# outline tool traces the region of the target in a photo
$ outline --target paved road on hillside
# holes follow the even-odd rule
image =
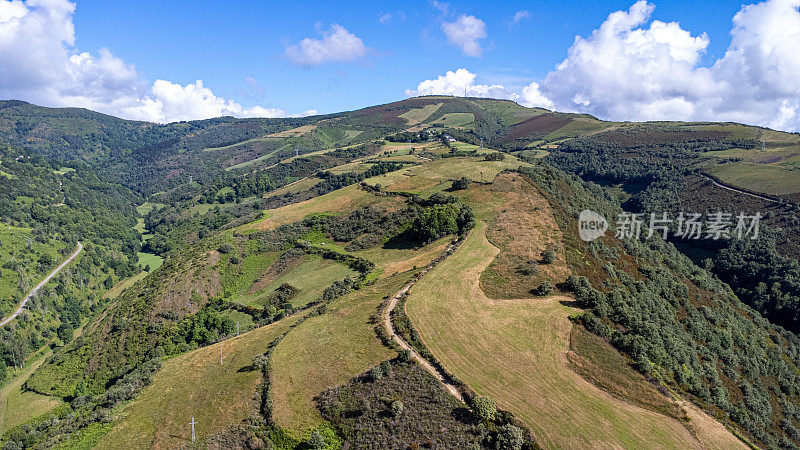
[[[14,313],[0,323],[0,328],[17,317],[22,311],[27,303],[38,291],[42,287],[60,271],[67,265],[82,251],[83,247],[82,243],[78,242],[76,251],[60,265],[51,272],[47,277],[31,290],[29,294],[23,299],[20,305]]]
[[[413,359],[417,361],[420,365],[430,373],[444,386],[446,390],[461,402],[466,403],[463,397],[457,388],[448,382],[443,374],[420,354],[402,338],[397,334],[391,319],[391,313],[397,305],[399,300],[406,294],[418,279],[410,282],[397,292],[388,305],[383,314],[384,327],[391,337],[401,348],[409,351]],[[428,272],[430,267],[422,271],[421,276]]]

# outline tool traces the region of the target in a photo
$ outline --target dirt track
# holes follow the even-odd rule
[[[391,313],[395,308],[400,298],[402,298],[415,283],[416,279],[405,285],[401,290],[397,292],[388,305],[383,314],[384,327],[391,337],[401,348],[409,351],[413,359],[440,381],[447,391],[463,403],[465,402],[461,394],[457,388],[451,384],[447,382],[443,374],[438,370],[395,332],[393,324],[391,320]],[[427,273],[427,268],[423,273]]]

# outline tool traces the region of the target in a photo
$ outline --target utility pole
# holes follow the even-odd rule
[[[299,156],[299,150],[295,148],[295,157]]]
[[[483,143],[483,139],[481,136],[480,141],[480,147],[482,151],[484,146]]]
[[[195,443],[195,424],[199,423],[195,421],[194,417],[192,417],[192,421],[190,422],[192,435],[192,443]]]
[[[238,321],[237,322],[237,331],[236,336],[238,337],[239,335],[240,325]]]
[[[765,151],[766,150],[765,145],[765,141],[762,140],[762,151]]]

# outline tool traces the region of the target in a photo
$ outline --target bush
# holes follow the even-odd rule
[[[496,441],[498,449],[519,450],[523,447],[525,441],[524,437],[524,433],[522,429],[512,424],[506,424],[499,428]]]
[[[556,257],[556,253],[554,249],[550,248],[548,248],[541,252],[541,260],[542,264],[546,264],[547,265],[551,264],[555,261]]]
[[[484,421],[489,422],[493,421],[497,413],[497,408],[495,402],[489,398],[478,395],[476,395],[472,401],[472,405],[475,413],[478,417]]]
[[[550,281],[545,281],[539,285],[536,289],[535,294],[543,297],[551,295],[554,293],[555,289],[553,285]]]
[[[499,152],[494,152],[486,155],[485,160],[488,161],[502,161],[505,159],[505,155],[503,153]]]
[[[402,401],[396,400],[391,403],[391,408],[392,414],[394,417],[398,417],[402,414],[404,409],[404,405]]]
[[[466,189],[469,187],[470,181],[469,179],[465,177],[461,177],[461,178],[453,181],[452,184],[452,190],[461,190]]]

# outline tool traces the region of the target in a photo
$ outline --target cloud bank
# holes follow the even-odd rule
[[[461,96],[466,95],[470,97],[482,97],[501,98],[515,100],[519,99],[519,95],[508,91],[501,85],[491,85],[475,84],[476,74],[469,72],[467,69],[461,68],[455,71],[447,71],[445,75],[432,80],[427,80],[420,82],[416,89],[405,89],[405,96],[436,95],[446,95]]]
[[[21,99],[48,106],[79,106],[130,119],[164,122],[199,119],[229,115],[241,117],[269,117],[286,116],[285,112],[277,108],[245,107],[234,101],[218,97],[199,80],[184,86],[160,79],[149,85],[139,76],[134,66],[113,55],[108,49],[102,49],[98,55],[75,51],[75,32],[72,18],[75,11],[75,4],[66,0],[0,0],[0,99]]]
[[[650,21],[655,6],[643,0],[635,3],[626,11],[613,12],[589,37],[576,37],[564,60],[542,80],[526,86],[518,96],[518,101],[527,106],[538,106],[565,111],[587,112],[609,120],[704,120],[735,121],[793,131],[800,131],[800,11],[800,0],[771,0],[743,7],[734,17],[730,44],[724,56],[708,66],[700,66],[701,58],[709,44],[709,38],[705,33],[695,37],[676,22]],[[406,95],[457,93],[462,92],[450,87],[449,79],[460,82],[470,74],[465,68],[441,77],[421,82],[416,90],[407,90]],[[515,94],[500,86],[492,86],[494,91],[506,93],[500,98],[513,98]],[[463,73],[457,81],[452,74]]]

